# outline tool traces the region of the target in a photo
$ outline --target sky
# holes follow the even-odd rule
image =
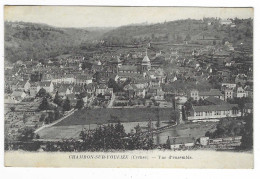
[[[204,17],[216,17],[224,19],[237,17],[240,18],[253,18],[253,8],[206,8],[184,7],[108,7],[86,6],[5,6],[4,15],[5,21],[21,21],[28,22],[43,23],[58,27],[116,27],[136,23],[142,23],[146,22],[151,23],[155,23],[189,18],[194,19],[201,19]]]

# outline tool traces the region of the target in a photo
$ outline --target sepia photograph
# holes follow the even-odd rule
[[[225,7],[185,7],[71,6],[11,6],[5,5],[4,10],[4,134],[5,166],[18,167],[97,167],[142,168],[146,167],[173,168],[254,168],[253,107],[254,88],[253,69],[254,8],[244,7],[239,8]]]

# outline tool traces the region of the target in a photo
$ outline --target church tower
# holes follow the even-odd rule
[[[148,71],[151,69],[151,63],[149,58],[147,54],[147,48],[146,50],[146,54],[142,61],[141,67],[142,65],[142,70],[143,72]]]
[[[118,68],[122,67],[122,63],[119,57],[117,55],[117,66]]]

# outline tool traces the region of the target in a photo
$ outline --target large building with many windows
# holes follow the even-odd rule
[[[215,105],[197,106],[192,106],[192,111],[191,109],[190,114],[192,115],[188,116],[188,120],[200,120],[215,119],[219,119],[229,117],[237,117],[241,116],[241,113],[239,109],[237,104],[223,104],[221,105]]]

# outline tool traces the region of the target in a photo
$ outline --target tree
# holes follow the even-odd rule
[[[44,88],[41,88],[36,95],[36,97],[47,98],[51,98],[50,94],[48,93],[47,92]]]
[[[33,138],[34,140],[35,135],[34,130],[35,129],[27,127],[25,128],[24,128],[20,134],[17,139],[19,140],[17,141],[24,141],[22,142],[31,141]]]
[[[13,113],[15,111],[15,107],[10,107],[10,109]]]
[[[191,39],[191,38],[190,34],[187,34],[185,39],[186,41],[190,41]]]
[[[53,102],[59,106],[63,105],[62,104],[62,100],[60,96],[59,95],[58,90],[55,95],[55,97],[53,101]]]
[[[45,116],[46,118],[45,114],[41,114],[41,118],[40,116],[39,122],[41,122],[45,121]]]
[[[59,119],[61,115],[59,110],[57,109],[59,108],[55,108],[54,111],[54,120],[58,120]]]
[[[179,111],[176,110],[172,112],[170,116],[171,123],[173,120],[175,122],[179,120],[180,115]]]
[[[118,82],[117,84],[115,80],[110,78],[108,82],[108,88],[113,88],[113,92],[119,92],[123,90],[121,86],[119,84],[118,86]]]
[[[160,126],[160,122],[158,120],[156,123],[156,127],[159,128]]]
[[[23,123],[25,124],[28,120],[26,114],[24,112],[23,117]]]
[[[136,131],[136,133],[138,133],[142,132],[141,128],[138,122],[138,125],[134,128]]]
[[[83,99],[79,99],[76,104],[76,108],[78,109],[82,109],[84,107],[84,103]]]
[[[171,147],[169,136],[168,137],[166,143],[166,148],[168,149],[172,148]]]
[[[252,37],[252,30],[249,28],[247,28],[245,34],[246,37]]]
[[[42,100],[42,101],[39,107],[39,110],[43,111],[44,110],[49,110],[50,108],[48,101],[46,97],[45,96]]]
[[[68,96],[64,102],[63,107],[64,112],[65,111],[69,111],[71,109],[70,100],[69,101]]]
[[[244,127],[244,130],[242,136],[241,145],[243,148],[252,149],[253,145],[253,114],[251,113],[252,114],[248,114],[243,117],[243,118],[246,123]]]

